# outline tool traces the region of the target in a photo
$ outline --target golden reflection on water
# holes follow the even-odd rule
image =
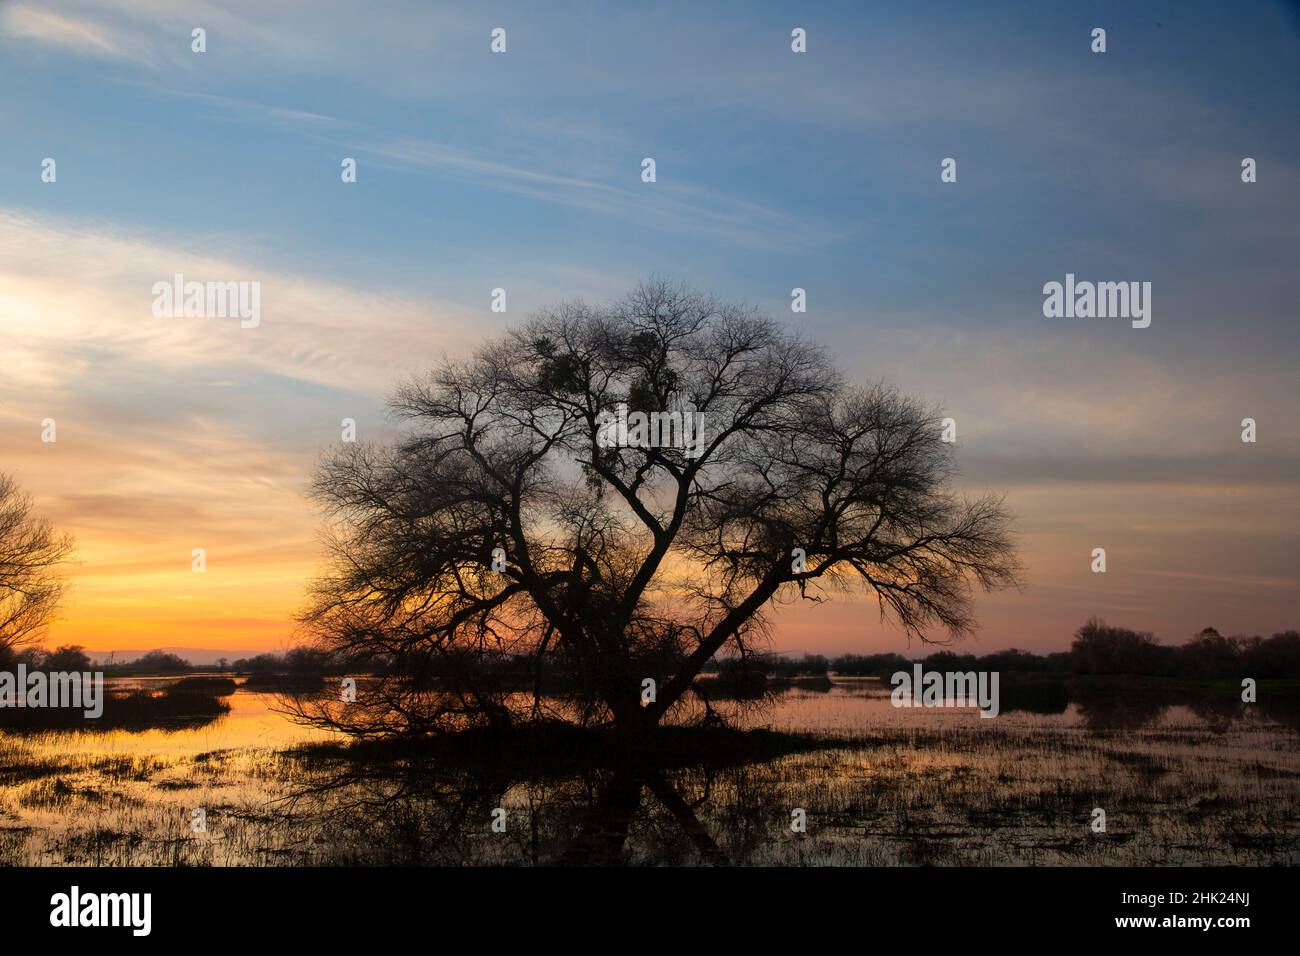
[[[928,732],[959,729],[1011,731],[1058,730],[1089,727],[1089,719],[1078,703],[1069,703],[1061,713],[1047,714],[1008,709],[992,719],[981,717],[976,707],[896,708],[891,703],[889,686],[873,678],[836,678],[830,691],[810,691],[796,687],[767,701],[760,707],[742,708],[735,719],[740,726],[765,727],[785,732],[851,736],[866,733],[923,728]],[[180,758],[225,749],[283,749],[309,743],[344,739],[329,731],[301,726],[282,713],[276,693],[249,691],[241,688],[223,699],[231,710],[206,723],[135,730],[71,731],[37,736],[0,733],[12,744],[38,744],[62,754],[88,756],[133,754]],[[1206,720],[1186,705],[1171,704],[1142,717],[1142,726],[1148,730],[1205,730]],[[106,689],[118,690],[165,686],[175,678],[110,678]],[[1240,727],[1255,723],[1259,718],[1249,712],[1232,722]]]
[[[39,747],[70,756],[132,756],[185,757],[214,750],[253,748],[280,749],[315,741],[334,739],[335,735],[308,727],[301,727],[277,711],[277,697],[273,694],[240,690],[220,699],[230,706],[229,712],[206,723],[179,722],[145,730],[53,731],[38,735],[7,735],[0,731],[0,741],[7,737],[14,743],[39,743]],[[105,692],[161,686],[174,682],[174,678],[115,678],[105,681]]]
[[[77,731],[51,734],[49,746],[63,754],[84,756],[149,755],[166,758],[186,757],[219,750],[252,748],[281,749],[300,744],[332,739],[336,736],[325,731],[299,726],[277,711],[277,696],[272,693],[258,693],[240,689],[223,699],[230,707],[229,712],[207,723],[191,726],[182,723],[175,726],[142,730]],[[141,686],[143,682],[135,681],[128,686]],[[113,685],[124,688],[128,682]]]

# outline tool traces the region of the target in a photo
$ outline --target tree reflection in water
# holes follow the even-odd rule
[[[342,855],[327,862],[405,865],[617,865],[641,863],[741,864],[788,814],[774,786],[757,784],[751,764],[790,753],[827,748],[826,740],[712,730],[704,733],[722,744],[706,759],[695,746],[678,756],[662,751],[641,755],[628,748],[544,757],[545,749],[524,755],[518,745],[475,750],[460,743],[447,748],[404,748],[399,745],[317,748],[297,754],[310,767],[309,778],[278,806],[286,825],[304,848],[338,847]],[[493,832],[494,810],[505,809],[504,832]],[[704,807],[710,811],[709,827],[700,818]]]

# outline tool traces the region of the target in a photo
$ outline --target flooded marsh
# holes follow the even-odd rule
[[[742,718],[746,726],[771,730],[764,754],[738,759],[616,760],[554,767],[504,754],[437,756],[363,748],[294,723],[279,711],[277,696],[238,687],[221,714],[144,729],[0,731],[0,863],[23,865],[597,864],[891,865],[1154,865],[1294,863],[1300,860],[1300,758],[1294,709],[1243,705],[1212,695],[1100,693],[1042,712],[1011,710],[983,720],[975,710],[898,709],[890,705],[888,686],[873,679],[835,679],[817,689],[791,688]],[[1105,833],[1092,828],[1097,807],[1105,811]]]

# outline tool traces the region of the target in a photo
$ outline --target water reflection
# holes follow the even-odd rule
[[[767,734],[696,736],[658,752],[586,751],[576,737],[560,746],[504,747],[473,737],[435,750],[350,745],[323,731],[297,726],[278,711],[279,697],[242,688],[220,697],[230,710],[205,724],[86,732],[0,732],[0,863],[121,865],[416,864],[767,864],[890,865],[926,863],[1140,865],[1146,863],[1274,863],[1300,851],[1299,701],[1264,691],[1259,704],[1243,705],[1227,690],[1069,686],[1004,693],[1002,714],[989,721],[972,709],[901,709],[891,706],[889,686],[859,678],[816,687],[794,687],[738,712],[740,728],[771,728]],[[1105,840],[1096,840],[1086,824],[1096,805],[1123,807]],[[189,832],[189,811],[205,806],[210,830],[201,836]],[[806,811],[808,832],[791,830],[794,809]],[[495,810],[505,810],[504,832],[491,828]]]
[[[311,845],[350,848],[341,862],[395,865],[527,865],[730,864],[750,862],[761,841],[770,839],[774,814],[783,812],[775,785],[755,786],[746,762],[665,766],[629,758],[556,775],[535,770],[519,776],[494,763],[490,768],[437,758],[347,762],[292,793],[282,802],[285,823]]]
[[[87,720],[77,713],[8,710],[0,713],[0,731],[17,737],[58,730],[61,744],[79,752],[105,752],[132,749],[178,753],[242,747],[279,747],[338,738],[332,732],[295,724],[281,692],[248,686],[242,679],[189,678],[190,687],[174,678],[134,677],[108,679],[105,692],[119,709],[107,708],[106,719]],[[1031,721],[1045,727],[1077,727],[1107,732],[1191,723],[1222,734],[1237,723],[1264,720],[1300,731],[1300,695],[1262,694],[1258,703],[1244,704],[1235,691],[1174,685],[1003,680],[998,723]],[[890,686],[874,677],[783,681],[760,700],[742,700],[725,712],[732,726],[765,727],[796,733],[858,734],[906,723],[938,728],[980,719],[975,708],[894,708],[890,701]]]
[[[1189,724],[1222,734],[1235,724],[1274,723],[1300,731],[1300,695],[1262,693],[1257,703],[1242,703],[1239,690],[1228,687],[1202,687],[1116,681],[1096,683],[1076,680],[1030,681],[1002,680],[1000,687],[1000,716],[992,723],[1020,725],[1029,722],[1047,728],[1081,728],[1102,732]],[[890,686],[874,678],[835,679],[832,693],[825,694],[794,687],[770,698],[767,707],[757,710],[748,725],[773,726],[781,729],[852,733],[901,722],[932,726],[949,726],[981,719],[975,708],[895,708],[890,701]]]

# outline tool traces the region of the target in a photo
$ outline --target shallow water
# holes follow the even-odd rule
[[[297,725],[277,710],[276,694],[241,690],[223,699],[230,707],[229,712],[208,723],[149,728],[145,730],[77,731],[52,734],[43,743],[53,752],[79,756],[108,756],[141,755],[175,758],[229,749],[259,748],[278,749],[334,738],[333,734]],[[162,686],[174,682],[175,678],[115,678],[106,681],[106,691]],[[6,736],[0,731],[0,741]]]
[[[739,719],[743,725],[816,735],[825,742],[804,752],[737,766],[690,766],[628,778],[622,770],[553,777],[402,762],[375,767],[293,751],[332,735],[299,726],[277,711],[277,697],[241,689],[229,697],[230,713],[202,725],[140,731],[0,734],[0,862],[21,864],[244,865],[315,863],[628,863],[857,864],[1089,864],[1292,863],[1300,861],[1300,739],[1287,713],[1228,702],[1165,703],[1114,695],[1068,704],[1053,714],[1011,709],[990,720],[971,709],[901,709],[891,706],[888,687],[870,679],[845,679],[825,691],[793,689]],[[506,832],[492,831],[493,812],[504,810]],[[1097,807],[1106,811],[1106,832],[1093,829]],[[195,809],[203,810],[203,831],[193,827]],[[801,810],[806,830],[792,829]]]

